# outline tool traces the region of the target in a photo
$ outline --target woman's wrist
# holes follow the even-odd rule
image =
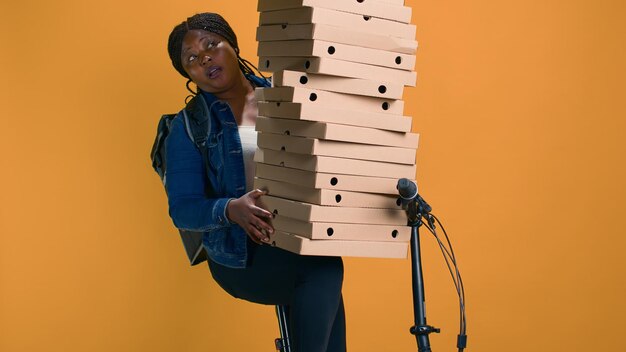
[[[235,224],[235,223],[230,217],[230,206],[232,201],[236,201],[236,198],[231,198],[229,199],[228,199],[226,204],[225,207],[224,215],[230,224]]]

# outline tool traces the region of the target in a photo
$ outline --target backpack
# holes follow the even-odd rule
[[[209,161],[208,149],[206,145],[211,125],[210,112],[205,100],[201,93],[193,97],[187,104],[185,108],[181,111],[186,130],[189,136],[201,153],[205,167],[209,167],[208,159]],[[162,116],[158,124],[156,137],[151,152],[152,166],[160,177],[165,187],[167,182],[165,173],[167,160],[165,148],[165,140],[169,134],[171,123],[178,114],[167,114]],[[204,233],[184,230],[179,230],[183,245],[191,265],[196,265],[207,260],[207,253],[203,246],[202,240]]]

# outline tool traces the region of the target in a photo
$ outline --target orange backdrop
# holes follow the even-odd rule
[[[206,267],[188,268],[177,234],[168,217],[164,191],[148,159],[159,115],[180,110],[185,96],[184,81],[169,65],[165,47],[170,29],[188,15],[203,11],[221,12],[238,32],[244,57],[255,60],[256,1],[68,1],[21,1],[0,3],[0,119],[0,351],[214,351],[270,350],[278,329],[272,308],[231,299],[213,282]],[[406,90],[407,113],[414,117],[414,130],[423,134],[418,156],[420,190],[451,233],[466,285],[470,351],[616,351],[622,348],[625,286],[624,228],[626,109],[624,103],[626,10],[623,1],[535,0],[514,3],[493,0],[432,2],[409,0],[418,29],[418,87]],[[409,260],[347,259],[344,295],[346,302],[349,346],[352,351],[417,350],[408,329],[412,322]],[[425,236],[423,255],[429,323],[444,329],[430,339],[435,351],[453,351],[458,327],[457,304],[452,283],[433,239]]]

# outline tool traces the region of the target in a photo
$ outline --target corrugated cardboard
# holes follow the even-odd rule
[[[341,93],[331,92],[318,89],[312,89],[300,87],[276,87],[272,88],[256,88],[255,92],[255,96],[258,101],[283,102],[291,102],[315,104],[326,106],[339,106],[343,109],[358,111],[386,113],[397,115],[402,115],[404,108],[404,101],[400,100],[385,99]]]
[[[319,0],[258,0],[257,12],[272,11],[305,7],[317,7],[330,9],[344,12],[381,18],[404,23],[409,23],[411,19],[411,8],[409,7],[394,5],[390,3],[385,3],[374,0],[362,1],[361,2],[355,1]]]
[[[373,1],[378,1],[383,3],[387,3],[397,5],[404,5],[405,1],[406,0],[375,0]]]
[[[270,196],[265,196],[261,198],[266,209],[274,214],[308,222],[328,222],[339,223],[362,224],[395,225],[407,225],[407,217],[406,212],[402,210],[386,209],[360,208],[322,206]]]
[[[282,87],[286,86],[297,87],[305,87],[315,89],[359,95],[392,99],[402,99],[403,92],[404,88],[403,84],[369,80],[322,75],[295,71],[281,70],[283,71],[275,71],[272,77],[272,83],[273,87]]]
[[[401,204],[398,196],[369,193],[347,191],[309,188],[288,183],[264,179],[256,177],[254,181],[254,187],[257,189],[267,190],[269,195],[307,203],[328,206],[362,208],[394,209],[401,209]]]
[[[358,78],[369,80],[402,84],[409,86],[416,86],[417,74],[413,71],[407,71],[340,60],[327,58],[311,57],[260,57],[258,66],[261,71],[275,72],[283,70],[292,70],[312,73],[316,73],[343,77]]]
[[[299,185],[310,188],[353,191],[385,194],[398,195],[397,185],[398,179],[390,178],[372,177],[352,175],[347,175],[335,173],[324,173],[302,170],[260,163],[256,163],[256,177],[263,178]]]
[[[393,178],[413,178],[416,173],[416,169],[415,165],[407,165],[349,159],[321,156],[315,156],[289,153],[281,151],[274,151],[258,148],[255,154],[254,161],[267,164],[282,166],[304,170],[328,173],[336,173],[354,175]]]
[[[407,133],[388,131],[378,129],[328,123],[263,117],[259,116],[256,121],[256,130],[262,132],[272,133],[339,141],[378,145],[382,145],[406,148],[418,148],[419,135],[414,133]]]
[[[284,102],[258,102],[258,111],[260,116],[312,121],[327,122],[363,127],[367,127],[400,132],[410,132],[412,121],[410,117],[380,113],[359,111],[358,112],[313,104],[307,104]]]
[[[259,25],[285,24],[289,25],[294,24],[308,24],[312,23],[329,25],[342,28],[348,28],[357,31],[379,35],[383,33],[389,36],[415,40],[416,26],[414,25],[368,16],[354,14],[321,8],[302,7],[297,9],[284,10],[261,12],[259,18]]]
[[[365,241],[353,241],[335,240],[331,241],[325,240],[312,240],[279,231],[275,231],[270,237],[271,245],[279,247],[297,254],[306,255],[335,256],[370,257],[385,258],[406,258],[408,253],[408,242],[387,242]]]
[[[375,0],[373,1],[378,1],[383,3],[387,3],[397,5],[404,5],[405,1],[406,0]]]
[[[256,36],[257,41],[305,40],[308,39],[316,39],[382,50],[407,54],[411,55],[415,54],[419,43],[415,40],[387,36],[383,33],[377,34],[369,33],[365,33],[349,29],[320,24],[281,24],[277,25],[258,26]]]
[[[281,41],[259,42],[258,46],[257,55],[265,57],[326,57],[346,61],[386,67],[409,71],[414,69],[415,63],[415,55],[412,55],[367,48],[327,41],[317,40],[292,40],[290,41]]]
[[[259,133],[257,137],[257,145],[262,148],[271,150],[284,151],[299,154],[330,156],[341,158],[345,158],[407,164],[411,165],[415,164],[416,149],[412,148],[402,148],[343,142],[322,140],[302,137],[265,133]]]
[[[308,222],[277,215],[272,220],[273,227],[277,230],[316,240],[349,240],[372,241],[397,242],[409,242],[411,234],[411,228],[408,226],[400,226],[361,224],[349,224],[322,222]]]

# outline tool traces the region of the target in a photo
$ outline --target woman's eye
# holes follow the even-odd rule
[[[207,44],[207,49],[214,49],[222,42],[220,41],[208,41]]]
[[[198,57],[194,55],[190,55],[188,59],[189,64],[190,63],[194,61],[196,61],[194,60]]]

